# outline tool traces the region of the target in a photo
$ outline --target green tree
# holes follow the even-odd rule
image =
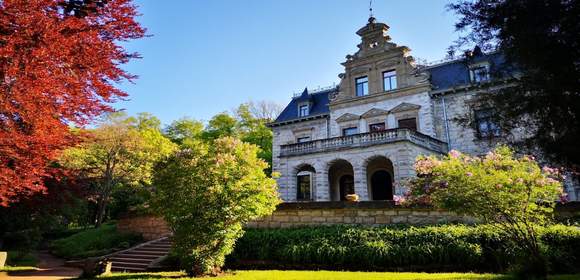
[[[165,135],[175,143],[179,145],[188,144],[186,143],[201,139],[202,134],[204,129],[203,123],[189,118],[183,118],[173,122],[165,128]]]
[[[214,116],[209,122],[203,133],[203,138],[209,141],[217,139],[223,137],[239,137],[239,127],[238,120],[234,117],[229,114],[224,112]]]
[[[268,163],[268,167],[266,169],[266,174],[271,175],[272,157],[272,149],[273,133],[271,129],[267,127],[267,123],[272,120],[258,117],[260,114],[261,110],[252,109],[252,103],[245,103],[240,105],[236,111],[236,116],[237,116],[241,133],[241,139],[245,142],[253,144],[259,147],[260,149],[258,153],[259,158],[263,159]]]
[[[527,252],[525,265],[522,269],[527,278],[536,276],[547,277],[547,264],[542,253],[536,227],[545,225],[551,222],[556,201],[564,195],[558,170],[545,167],[541,169],[531,156],[515,158],[512,150],[506,147],[499,147],[483,157],[473,157],[454,151],[442,159],[434,157],[419,157],[414,165],[418,178],[412,181],[410,201],[430,202],[439,207],[478,218],[499,227]]]
[[[531,1],[513,0],[460,0],[449,6],[461,16],[456,25],[457,31],[463,31],[464,35],[452,49],[475,43],[487,49],[499,49],[504,54],[509,65],[515,66],[519,75],[512,77],[515,85],[498,90],[495,94],[490,94],[483,96],[497,112],[497,120],[506,131],[514,127],[522,127],[527,128],[524,139],[515,143],[524,146],[539,147],[551,161],[580,169],[580,97],[580,54],[578,50],[580,45],[580,1],[538,0]],[[499,71],[508,70],[500,67]]]
[[[279,202],[275,181],[263,173],[266,163],[257,157],[258,147],[230,137],[205,142],[201,141],[181,151],[160,166],[154,183],[157,188],[155,203],[173,230],[174,250],[180,258],[183,268],[191,275],[201,275],[215,272],[224,264],[225,256],[232,252],[235,241],[243,234],[243,225],[249,221],[272,213]]]
[[[78,171],[84,177],[93,181],[96,188],[98,206],[95,224],[98,228],[103,221],[106,208],[109,202],[112,192],[121,185],[130,186],[141,186],[150,184],[153,176],[153,168],[156,163],[171,154],[175,149],[175,145],[159,131],[160,121],[149,114],[141,114],[136,117],[128,117],[121,113],[114,113],[106,116],[104,120],[97,128],[81,132],[85,137],[81,143],[75,147],[65,150],[61,156],[60,161],[64,167]]]

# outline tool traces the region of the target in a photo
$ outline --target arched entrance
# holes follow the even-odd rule
[[[392,181],[391,176],[386,170],[380,170],[373,173],[371,177],[371,184],[372,200],[392,200],[393,196]]]
[[[370,195],[370,199],[375,200],[392,200],[394,192],[393,185],[393,180],[394,170],[392,162],[387,158],[383,156],[376,156],[367,160],[367,164],[366,169],[368,189]]]
[[[338,159],[329,163],[328,168],[328,177],[330,190],[330,197],[332,201],[342,201],[346,200],[346,194],[354,194],[354,175],[353,166],[347,161],[342,159]]]
[[[355,193],[354,188],[354,177],[351,175],[344,175],[339,179],[340,198],[341,202],[346,200],[346,195]]]
[[[314,186],[316,170],[312,166],[307,164],[304,164],[296,168],[296,195],[296,201],[309,201],[314,200],[315,195],[315,191]]]

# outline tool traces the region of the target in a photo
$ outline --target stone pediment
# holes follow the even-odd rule
[[[379,116],[384,116],[388,115],[388,111],[376,108],[373,108],[361,115],[362,118],[367,118]]]
[[[422,107],[419,105],[404,102],[391,109],[390,112],[394,113],[407,111],[418,110]]]
[[[343,122],[357,120],[361,117],[359,116],[354,114],[348,113],[346,113],[340,116],[340,117],[335,120],[338,122]]]

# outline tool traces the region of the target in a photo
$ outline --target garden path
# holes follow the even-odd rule
[[[82,274],[82,270],[78,268],[64,266],[64,260],[58,258],[50,254],[46,251],[41,251],[36,254],[39,261],[38,266],[37,264],[38,269],[29,271],[0,272],[0,280],[52,280],[76,278]]]

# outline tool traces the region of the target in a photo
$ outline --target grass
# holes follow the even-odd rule
[[[224,276],[206,279],[233,280],[267,280],[271,279],[282,280],[341,280],[354,279],[377,280],[391,279],[396,280],[416,280],[433,279],[440,280],[444,279],[448,280],[471,279],[498,279],[512,279],[509,275],[487,274],[463,273],[407,273],[385,272],[353,272],[331,271],[282,271],[276,270],[254,271],[249,270],[247,271],[236,271],[228,273]],[[160,272],[158,273],[115,273],[99,276],[98,279],[103,280],[133,280],[144,279],[142,280],[155,279],[161,280],[168,279],[194,279],[192,278],[187,278],[183,272]],[[580,279],[580,275],[559,275],[549,277],[550,280],[569,280]]]
[[[9,272],[26,271],[32,271],[36,270],[36,267],[30,266],[5,266],[1,268],[0,267],[0,272]]]
[[[83,258],[106,255],[107,254],[119,250],[126,249],[142,240],[140,237],[132,234],[123,234],[116,231],[116,225],[112,224],[105,224],[98,228],[92,228],[81,231],[68,237],[53,241],[51,245],[51,252],[58,256],[69,259]]]
[[[19,267],[34,267],[37,265],[38,261],[36,257],[29,252],[11,251],[7,251],[8,254],[6,262],[7,266],[14,267],[14,268]]]

